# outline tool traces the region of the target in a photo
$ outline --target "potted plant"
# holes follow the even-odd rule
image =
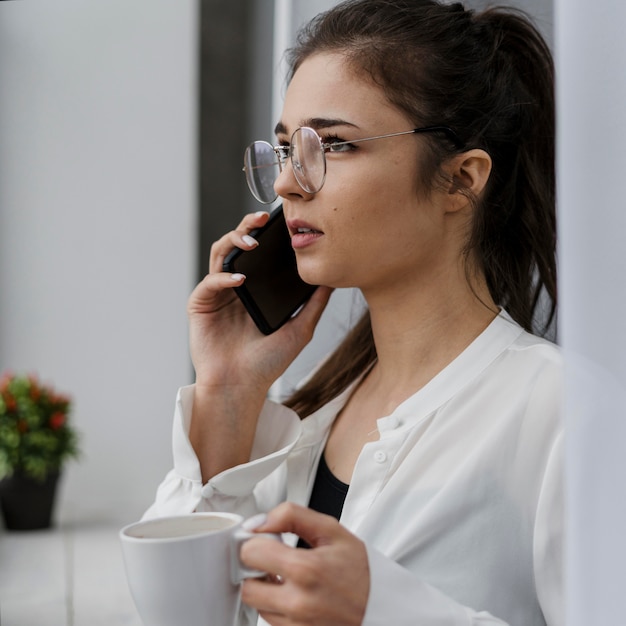
[[[9,372],[0,376],[0,504],[6,528],[24,530],[50,527],[57,483],[64,463],[79,454],[77,434],[69,422],[71,403],[69,397],[55,392],[52,387],[40,383],[35,376],[15,375]]]

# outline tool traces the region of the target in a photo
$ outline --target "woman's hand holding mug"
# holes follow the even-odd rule
[[[325,626],[329,624],[360,625],[363,620],[369,594],[370,577],[367,553],[364,543],[346,529],[334,518],[291,503],[283,503],[270,512],[265,522],[257,526],[256,531],[266,533],[294,533],[310,545],[311,549],[294,548],[286,545],[251,539],[241,547],[241,560],[246,566],[271,573],[268,578],[244,580],[242,591],[242,601],[256,609],[271,626]]]

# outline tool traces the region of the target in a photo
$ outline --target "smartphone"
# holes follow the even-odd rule
[[[256,248],[246,251],[236,248],[224,259],[223,271],[243,273],[246,277],[245,283],[234,289],[241,301],[261,332],[267,335],[276,331],[294,315],[310,297],[317,287],[306,283],[298,275],[295,253],[292,247],[281,204],[272,212],[268,221],[263,227],[254,230],[249,233],[260,243]]]

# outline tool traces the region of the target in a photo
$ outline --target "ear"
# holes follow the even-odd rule
[[[480,197],[486,186],[492,167],[492,161],[490,155],[482,149],[473,149],[452,158],[447,169],[450,176],[451,182],[448,193],[457,197],[450,208],[451,211],[457,211],[468,204],[468,193],[475,197]]]

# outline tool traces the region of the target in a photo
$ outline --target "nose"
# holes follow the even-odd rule
[[[294,174],[291,159],[288,158],[282,168],[274,183],[274,190],[279,196],[284,198],[295,197],[299,197],[305,200],[309,200],[315,195],[304,190],[298,182]]]

